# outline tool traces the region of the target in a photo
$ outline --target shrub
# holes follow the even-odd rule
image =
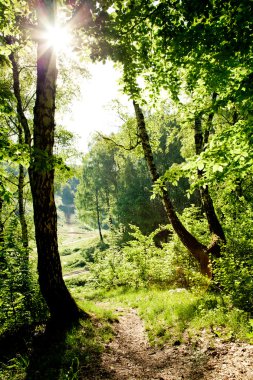
[[[21,240],[17,238],[18,236],[17,230],[18,226],[17,218],[13,217],[10,221],[8,227],[5,232],[5,240],[1,250],[0,271],[0,324],[1,326],[0,333],[10,330],[18,329],[20,325],[36,323],[46,318],[47,314],[47,309],[40,292],[37,279],[37,275],[33,272],[32,264],[28,257],[29,253],[28,249],[23,247]]]
[[[133,239],[123,245],[119,245],[120,239],[112,235],[110,247],[104,251],[96,250],[94,254],[94,263],[89,264],[90,274],[90,282],[97,287],[101,286],[107,289],[113,288],[119,286],[124,286],[137,289],[137,288],[155,285],[162,287],[166,287],[170,286],[179,287],[206,286],[206,279],[198,273],[198,268],[195,262],[181,246],[176,236],[173,236],[171,241],[163,245],[162,249],[155,246],[154,237],[159,230],[155,231],[148,236],[143,235],[137,226],[131,226]]]

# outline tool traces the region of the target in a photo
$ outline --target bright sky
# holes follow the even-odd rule
[[[120,94],[119,89],[118,80],[121,73],[115,70],[112,62],[107,62],[106,64],[100,63],[90,65],[88,69],[91,75],[91,79],[83,78],[81,80],[81,92],[80,99],[74,101],[70,112],[64,115],[62,125],[80,137],[77,140],[77,148],[82,152],[87,151],[89,141],[93,133],[97,131],[107,134],[111,132],[116,132],[121,123],[116,111],[109,106],[114,99],[119,98],[124,105],[128,105],[127,97]]]

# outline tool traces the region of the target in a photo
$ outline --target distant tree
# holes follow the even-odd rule
[[[79,218],[94,227],[97,227],[99,232],[100,240],[103,241],[102,227],[106,228],[111,227],[113,217],[112,212],[112,204],[115,200],[114,199],[116,187],[116,177],[114,153],[115,153],[112,149],[108,149],[101,138],[95,138],[91,145],[89,153],[85,156],[83,160],[81,180],[77,188],[76,205],[78,212]]]
[[[67,224],[71,222],[71,215],[73,215],[75,211],[74,200],[74,194],[71,189],[70,185],[66,184],[68,185],[65,185],[62,191],[61,197],[62,203],[59,207],[64,213]]]

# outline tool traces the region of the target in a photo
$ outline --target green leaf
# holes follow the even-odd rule
[[[198,163],[197,166],[198,170],[203,170],[204,168],[204,163],[202,162]]]
[[[222,166],[219,164],[214,164],[213,168],[213,172],[223,172],[223,166]]]

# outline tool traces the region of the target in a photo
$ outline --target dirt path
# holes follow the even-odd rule
[[[198,343],[194,347],[191,345],[181,345],[173,347],[168,347],[161,349],[153,348],[149,346],[143,324],[134,309],[126,310],[118,308],[117,311],[123,313],[119,318],[119,322],[114,324],[115,338],[106,348],[102,358],[102,362],[100,370],[92,380],[175,380],[215,380],[253,380],[253,346],[243,343],[223,343],[218,339],[211,345],[204,339],[200,339]]]
[[[63,279],[73,277],[75,277],[81,274],[87,273],[88,272],[87,269],[76,269],[78,270],[74,270],[70,272],[66,273],[63,275]]]

